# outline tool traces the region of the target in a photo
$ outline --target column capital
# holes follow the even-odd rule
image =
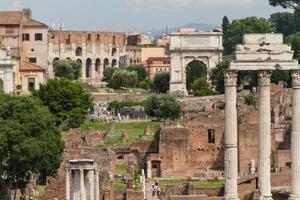
[[[262,71],[258,71],[258,82],[259,86],[268,86],[270,85],[271,71],[269,70],[260,70]]]
[[[225,70],[224,73],[224,80],[225,86],[229,86],[230,88],[230,86],[235,87],[237,84],[237,74],[235,70]]]
[[[300,88],[300,69],[298,70],[293,70],[291,71],[292,81],[293,88]]]

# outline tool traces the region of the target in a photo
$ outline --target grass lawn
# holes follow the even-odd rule
[[[116,173],[119,174],[125,174],[127,172],[126,165],[124,164],[117,164],[116,167]]]
[[[192,182],[195,188],[219,188],[224,187],[224,180],[219,180],[207,181],[195,180],[191,180],[190,182]],[[167,189],[165,188],[169,185],[181,185],[186,184],[190,181],[186,180],[188,179],[172,179],[168,180],[159,180],[160,185],[162,189]]]
[[[113,188],[116,190],[124,190],[128,187],[127,186],[122,180],[115,180],[113,184]]]
[[[158,122],[129,122],[127,123],[115,123],[115,127],[113,132],[111,132],[110,130],[107,141],[100,147],[111,147],[115,145],[122,144],[122,132],[127,129],[128,131],[128,138],[125,144],[131,144],[135,142],[139,139],[146,141],[152,141],[156,138],[153,136],[144,136],[144,130],[147,125],[149,125],[152,129],[154,131],[158,128],[159,124]],[[87,122],[83,124],[82,123],[81,128],[83,131],[87,131],[91,129],[101,130],[105,131],[109,131],[109,125],[108,123],[100,122]]]

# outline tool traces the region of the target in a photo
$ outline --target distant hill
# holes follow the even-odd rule
[[[180,26],[169,28],[168,31],[169,33],[176,32],[177,32],[179,28],[195,28],[201,31],[209,31],[217,27],[220,27],[217,25],[201,23],[187,23],[187,24]],[[163,29],[154,29],[146,31],[144,32],[146,33],[150,33],[154,36],[156,36],[164,34],[166,30],[162,28]]]

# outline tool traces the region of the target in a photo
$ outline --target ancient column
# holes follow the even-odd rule
[[[89,187],[88,188],[87,195],[89,198],[87,199],[91,200],[94,200],[95,196],[95,177],[94,170],[89,170],[87,174],[88,178]]]
[[[99,171],[97,170],[95,170],[95,200],[99,200]]]
[[[237,182],[238,172],[238,161],[237,130],[237,103],[236,88],[237,76],[236,72],[231,70],[227,70],[224,75],[225,75],[224,79],[225,83],[225,97],[226,101],[225,112],[225,200],[237,200],[238,198]]]
[[[300,70],[294,70],[296,71],[292,71],[293,85],[293,107],[292,124],[291,145],[291,152],[292,160],[291,171],[292,185],[292,189],[289,200],[300,200],[300,125],[299,121],[300,117]]]
[[[86,79],[86,61],[82,61],[81,74],[81,76],[82,74],[81,79]]]
[[[152,166],[151,161],[147,161],[147,178],[150,179],[152,178]]]
[[[66,200],[70,200],[70,169],[66,169]]]
[[[85,191],[84,184],[84,173],[83,169],[80,169],[80,200],[85,200],[85,192],[84,189]]]
[[[94,79],[96,78],[96,64],[95,60],[93,60],[91,66],[91,78]]]
[[[271,189],[270,174],[270,168],[271,146],[271,122],[270,99],[270,83],[271,71],[258,71],[259,97],[259,129],[258,146],[259,144],[258,151],[258,185],[259,189],[258,194],[260,200],[268,200],[272,199]]]

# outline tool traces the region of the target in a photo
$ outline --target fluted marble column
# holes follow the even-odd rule
[[[290,200],[300,200],[300,125],[299,121],[300,117],[300,70],[294,70],[296,71],[292,71],[293,87],[293,107],[292,124],[291,145],[291,150],[292,162],[291,169],[292,187],[292,191],[290,195]]]
[[[66,169],[66,200],[70,200],[70,170],[68,169]]]
[[[259,189],[258,194],[260,200],[272,200],[271,188],[270,173],[271,142],[271,122],[270,99],[270,83],[271,71],[258,71],[259,97],[259,133],[258,142],[259,146],[258,153],[258,183]]]
[[[225,75],[225,96],[226,100],[225,113],[225,200],[237,200],[238,198],[237,180],[238,174],[238,161],[237,130],[237,102],[236,89],[237,75],[235,71],[227,70],[224,75]]]
[[[85,200],[85,192],[84,189],[85,191],[84,184],[84,173],[83,169],[80,169],[80,200]]]
[[[99,200],[99,171],[97,170],[95,170],[95,188],[94,186],[95,190],[95,200]]]
[[[88,178],[89,187],[88,188],[87,195],[89,200],[94,200],[95,196],[95,174],[94,170],[89,170],[87,174]]]

